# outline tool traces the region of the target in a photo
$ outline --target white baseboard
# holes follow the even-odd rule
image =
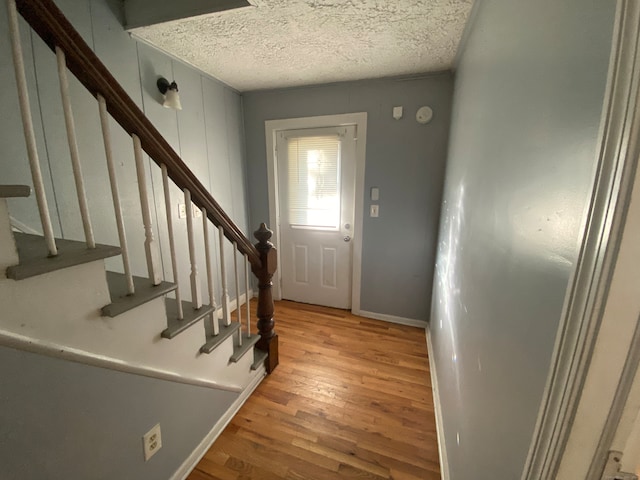
[[[216,423],[211,430],[172,476],[169,480],[185,480],[198,463],[206,453],[214,442],[237,413],[242,406],[264,378],[266,374],[265,366],[261,366],[256,372],[256,376],[243,392],[239,396],[221,418]]]
[[[236,298],[229,300],[229,311],[231,312],[235,311],[238,307],[238,303]],[[247,300],[246,298],[246,294],[240,294],[240,307],[244,306]],[[223,314],[223,309],[221,305],[217,307],[216,312],[218,318],[222,318]],[[249,289],[249,300],[255,297],[253,289]],[[244,316],[244,312],[243,313]]]
[[[435,361],[433,354],[433,347],[430,334],[429,325],[425,329],[426,334],[430,372],[432,387],[434,406],[436,425],[441,473],[442,480],[449,480],[450,477],[448,460],[443,427],[442,404],[441,406],[438,384],[438,379]]]
[[[10,221],[12,229],[14,229],[20,232],[37,235],[42,235],[42,233],[30,227],[24,223],[21,222],[15,218],[11,216],[10,217]]]
[[[352,314],[362,316],[368,318],[385,321],[393,323],[416,327],[425,328],[427,324],[427,322],[423,320],[414,319],[372,312],[361,310],[353,310]]]

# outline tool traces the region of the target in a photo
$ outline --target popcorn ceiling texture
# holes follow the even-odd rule
[[[222,13],[190,18],[133,30],[136,35],[156,46],[180,58],[241,91],[315,84],[444,70],[451,67],[473,0],[253,0],[254,6]]]

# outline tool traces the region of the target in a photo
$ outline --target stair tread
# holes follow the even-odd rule
[[[164,338],[171,339],[181,333],[204,317],[211,313],[214,309],[209,305],[202,305],[199,309],[195,310],[192,302],[186,301],[181,301],[183,310],[183,319],[178,321],[178,310],[177,301],[172,298],[165,298],[168,322],[168,327],[160,334]]]
[[[135,292],[133,295],[128,295],[125,275],[120,273],[112,272],[107,271],[107,281],[112,302],[102,308],[102,314],[110,317],[114,317],[175,290],[176,284],[164,281],[158,285],[154,286],[149,278],[133,276]]]
[[[31,187],[24,185],[0,185],[0,198],[10,198],[25,197],[29,197],[31,193]]]
[[[254,351],[254,361],[251,367],[251,370],[256,370],[264,363],[268,356],[268,352],[255,348]]]
[[[62,239],[55,239],[58,250],[58,255],[54,257],[50,256],[43,236],[24,233],[14,232],[19,259],[19,264],[7,268],[6,277],[16,280],[20,280],[38,275],[118,255],[122,252],[119,247],[99,244],[93,249],[88,248],[84,242]]]
[[[242,345],[238,345],[236,341],[234,344],[234,350],[233,354],[230,358],[230,362],[236,363],[250,350],[251,350],[256,343],[260,340],[260,335],[254,334],[248,337],[243,334],[242,341]]]
[[[200,348],[200,352],[203,353],[209,354],[213,351],[230,336],[234,334],[240,327],[239,322],[233,322],[228,326],[224,325],[223,319],[218,319],[219,327],[219,334],[214,337],[209,337],[208,341]]]

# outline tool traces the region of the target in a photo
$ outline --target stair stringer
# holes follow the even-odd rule
[[[233,337],[229,338],[210,355],[200,354],[199,349],[206,339],[202,321],[171,340],[160,337],[167,324],[164,298],[160,297],[114,318],[102,317],[99,309],[110,302],[103,261],[95,261],[17,281],[4,278],[0,280],[0,305],[4,306],[0,320],[0,342],[19,348],[19,343],[54,346],[60,349],[60,356],[65,357],[65,350],[81,353],[75,358],[95,356],[121,370],[128,366],[135,370],[145,370],[152,376],[159,372],[164,378],[171,377],[180,378],[181,382],[224,386],[238,391],[245,388],[257,373],[251,371],[250,355],[244,363],[228,364],[233,351]]]

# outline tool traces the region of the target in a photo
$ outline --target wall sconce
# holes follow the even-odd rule
[[[166,108],[170,108],[176,110],[182,110],[181,104],[178,91],[178,87],[175,81],[170,83],[168,80],[162,77],[157,80],[157,86],[159,90],[164,96],[163,106]]]

